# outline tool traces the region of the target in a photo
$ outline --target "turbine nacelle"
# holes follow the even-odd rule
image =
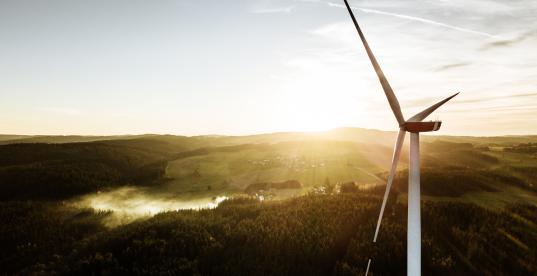
[[[426,132],[435,131],[439,130],[442,123],[441,121],[436,121],[422,122],[424,119],[441,106],[459,94],[460,93],[456,93],[438,102],[422,111],[410,118],[400,125],[400,129],[406,131],[413,133]]]
[[[400,127],[405,131],[413,133],[426,132],[435,131],[439,130],[442,123],[442,121],[419,122],[409,122],[407,121]]]

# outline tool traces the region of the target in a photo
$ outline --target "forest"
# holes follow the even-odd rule
[[[362,275],[371,257],[370,275],[406,275],[406,184],[408,174],[404,159],[397,175],[377,243],[372,240],[383,193],[390,145],[354,143],[346,130],[343,136],[315,137],[304,142],[299,134],[275,135],[273,144],[268,137],[162,137],[157,136],[107,140],[73,141],[64,137],[62,142],[46,141],[22,143],[19,136],[15,142],[0,146],[0,245],[0,274],[91,275],[159,274],[174,275]],[[424,275],[537,275],[537,193],[534,182],[537,162],[534,158],[533,142],[521,137],[493,138],[436,137],[424,139],[422,161],[422,270]],[[80,197],[100,195],[123,187],[137,187],[154,197],[180,198],[185,194],[211,197],[225,195],[227,199],[214,208],[166,209],[112,226],[106,223],[117,215],[115,211],[77,204]],[[263,191],[277,195],[273,201],[255,196]]]
[[[158,153],[141,150],[130,147],[120,147],[97,143],[72,143],[68,144],[15,144],[0,146],[0,199],[63,199],[128,183],[149,183],[163,175],[166,164],[166,157]]]
[[[379,194],[362,192],[331,195],[310,195],[277,202],[262,202],[249,198],[239,198],[225,201],[214,209],[198,211],[188,210],[165,212],[148,219],[110,229],[103,227],[100,221],[110,213],[93,210],[74,210],[57,203],[15,202],[2,203],[0,217],[7,222],[0,230],[0,239],[3,246],[0,264],[4,273],[39,274],[109,274],[250,275],[358,275],[364,272],[368,259],[373,258],[371,272],[375,275],[404,275],[406,270],[406,205],[398,203],[390,206],[382,228],[379,241],[375,245],[371,241],[378,210]],[[537,257],[534,246],[537,242],[537,207],[530,205],[512,205],[497,213],[471,204],[427,202],[422,205],[423,225],[423,273],[427,275],[535,275],[537,271]]]

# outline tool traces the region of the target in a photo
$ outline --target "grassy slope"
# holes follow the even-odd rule
[[[303,186],[311,187],[323,184],[327,178],[332,183],[354,181],[361,184],[372,183],[378,183],[379,179],[375,174],[383,171],[379,164],[386,164],[390,161],[385,158],[374,158],[374,154],[380,153],[383,157],[390,153],[388,148],[377,146],[372,147],[348,142],[320,141],[310,141],[308,142],[292,142],[253,146],[246,149],[228,152],[212,152],[207,154],[178,159],[169,163],[166,176],[172,180],[168,182],[169,187],[174,187],[179,190],[194,192],[206,189],[210,185],[212,189],[223,189],[242,190],[250,184],[261,182],[279,182],[287,180],[299,180]],[[371,162],[372,159],[376,159],[376,162]]]
[[[323,141],[318,139],[308,139],[298,142],[293,142],[257,145],[223,152],[216,148],[198,155],[178,159],[169,163],[166,174],[169,179],[168,188],[175,191],[208,194],[228,193],[242,190],[250,184],[261,182],[278,182],[288,180],[298,180],[307,188],[323,185],[327,177],[332,184],[354,181],[359,184],[383,184],[386,169],[389,168],[391,149],[382,145],[372,144],[367,145],[348,142]],[[537,162],[526,154],[490,151],[485,147],[476,147],[468,143],[455,143],[442,140],[422,143],[422,168],[424,175],[423,183],[430,193],[423,196],[429,199],[466,201],[494,208],[517,202],[536,203],[537,194],[528,185],[532,180],[510,171],[512,167],[521,164],[537,167]],[[406,157],[400,160],[399,171],[406,171]],[[401,185],[406,185],[406,179],[400,179]],[[405,177],[405,172],[397,174]],[[206,191],[210,185],[212,191]],[[480,145],[488,144],[485,140]],[[408,153],[404,149],[403,156]]]

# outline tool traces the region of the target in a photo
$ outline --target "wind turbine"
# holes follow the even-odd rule
[[[369,58],[375,70],[391,108],[399,125],[399,131],[395,145],[392,160],[391,168],[388,176],[386,188],[374,236],[373,242],[376,242],[387,200],[396,170],[406,132],[410,132],[409,175],[408,200],[407,243],[407,275],[421,275],[421,225],[420,202],[420,174],[419,143],[419,132],[437,131],[441,125],[442,121],[435,121],[423,122],[424,119],[434,111],[459,93],[453,95],[429,107],[406,120],[404,118],[399,103],[392,89],[380,67],[369,46],[364,35],[361,30],[347,0],[344,0],[347,9],[351,17]],[[366,273],[368,272],[371,260],[369,260]]]

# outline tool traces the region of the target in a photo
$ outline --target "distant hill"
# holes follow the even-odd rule
[[[241,136],[222,136],[218,137],[220,143],[233,144],[258,143],[276,143],[290,141],[313,140],[330,140],[349,141],[361,143],[377,143],[381,144],[386,143],[393,143],[393,139],[396,135],[396,132],[383,131],[370,129],[354,128],[339,128],[331,130],[318,132],[282,132],[262,134]]]
[[[167,143],[172,147],[176,147],[182,150],[193,149],[203,147],[247,144],[270,143],[277,143],[291,141],[318,140],[327,140],[348,141],[366,144],[377,144],[381,145],[392,146],[395,140],[397,134],[393,131],[384,131],[372,129],[354,128],[338,128],[327,131],[313,132],[281,132],[239,136],[211,135],[190,136],[149,134],[133,135],[99,136],[80,136],[76,135],[58,136],[49,136],[45,135],[37,136],[13,135],[0,135],[0,145],[4,144],[25,143],[69,143],[103,141],[128,140],[136,144],[133,140],[144,139],[150,139]],[[422,135],[422,140],[426,142],[441,141],[446,141],[458,143],[470,143],[478,145],[512,145],[512,144],[537,142],[537,135],[477,137],[479,136],[457,136],[437,135],[432,133]]]
[[[20,135],[16,135],[0,134],[0,143],[2,143],[4,141],[10,141],[22,139],[27,138],[29,138],[33,136]]]
[[[478,146],[482,145],[489,146],[503,146],[524,143],[533,143],[537,142],[537,135],[527,135],[492,136],[481,136],[483,137],[475,136],[450,136],[442,135],[438,136],[434,135],[425,135],[425,141],[447,141],[457,143],[469,143],[474,144]]]
[[[116,187],[133,183],[144,184],[158,180],[162,189],[170,193],[212,196],[243,191],[250,185],[257,183],[274,183],[296,180],[302,183],[303,191],[329,183],[333,185],[350,182],[365,186],[382,184],[389,167],[396,133],[376,130],[355,128],[340,128],[322,132],[288,132],[241,136],[193,136],[161,135],[91,136],[37,136],[23,137],[15,135],[0,136],[0,170],[0,187],[9,188],[10,193],[4,193],[7,198],[15,196],[17,191],[27,195],[20,198],[49,197],[57,194],[63,197],[96,191],[108,187]],[[523,144],[537,141],[537,136],[473,137],[424,135],[422,141],[422,166],[427,173],[422,176],[429,195],[437,197],[464,197],[473,201],[483,195],[496,197],[506,202],[536,199],[537,184],[534,179],[537,172],[537,160],[532,144]],[[440,185],[438,179],[452,179],[462,188],[458,191]],[[398,170],[405,171],[408,158],[402,157]],[[61,191],[52,191],[50,187],[58,186],[63,182]],[[404,172],[398,179],[401,184],[406,182]],[[404,146],[402,155],[407,157],[408,147]],[[476,186],[468,189],[469,182]],[[198,177],[191,178],[195,171]]]
[[[53,136],[43,135],[32,136],[16,135],[0,135],[0,145],[5,144],[28,143],[67,143],[90,142],[106,140],[128,139],[132,139],[149,137],[154,135],[130,135],[108,136],[90,136],[68,135]]]

